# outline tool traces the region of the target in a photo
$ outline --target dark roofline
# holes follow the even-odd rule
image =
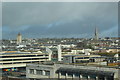
[[[62,73],[63,72],[68,73],[72,73],[85,74],[92,75],[90,74],[95,75],[101,75],[105,76],[103,75],[108,76],[113,76],[114,74],[114,72],[103,71],[91,70],[82,69],[72,68],[66,68],[62,67],[60,68],[55,72],[57,73],[61,72]]]

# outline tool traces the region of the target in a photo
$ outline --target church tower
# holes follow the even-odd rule
[[[17,44],[23,43],[22,42],[22,35],[19,33],[18,32],[17,39]]]
[[[95,30],[94,39],[97,40],[98,40],[98,31],[96,27],[95,26]]]

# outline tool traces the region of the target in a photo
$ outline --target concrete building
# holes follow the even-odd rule
[[[49,60],[56,61],[62,61],[61,46],[62,45],[57,45],[59,46],[56,46],[52,48],[50,48],[46,47],[46,51],[49,55]]]
[[[9,53],[0,53],[0,58],[1,56],[0,60],[0,64],[1,64],[0,68],[5,68],[20,67],[26,67],[26,64],[29,63],[34,63],[39,62],[48,61],[48,54],[44,53],[39,53],[35,52],[37,53],[25,52],[13,52]]]
[[[102,62],[106,59],[105,58],[100,56],[101,55],[88,55],[80,54],[78,55],[64,55],[63,58],[63,62],[66,63],[83,63],[96,62]]]
[[[87,66],[72,65],[60,64],[56,64],[50,63],[52,64],[48,64],[42,63],[44,64],[27,64],[26,71],[26,78],[30,79],[30,80],[34,79],[35,80],[43,78],[45,78],[49,79],[50,78],[65,79],[69,78],[67,79],[73,78],[71,79],[78,80],[76,79],[80,80],[82,79],[83,80],[110,80],[119,79],[119,71],[120,69],[114,68],[103,67],[99,68],[101,67]]]
[[[22,35],[19,33],[18,32],[17,39],[17,44],[23,43],[22,42]]]
[[[120,52],[120,48],[108,48],[107,47],[106,52],[111,53],[116,53]]]

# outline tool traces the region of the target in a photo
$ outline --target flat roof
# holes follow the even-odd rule
[[[23,55],[27,55],[25,56],[30,55],[43,55],[47,53],[23,53],[15,52],[13,53],[1,53],[0,56],[14,56]]]
[[[61,72],[62,74],[62,72],[69,73],[73,73],[86,74],[98,75],[102,75],[105,76],[103,75],[108,76],[113,76],[114,74],[114,72],[103,71],[91,70],[82,69],[76,68],[69,68],[65,67],[61,67],[55,72],[57,73]]]
[[[102,57],[99,55],[90,55],[80,54],[78,55],[65,55],[62,57],[86,57],[84,56],[88,57],[86,56],[91,57]]]

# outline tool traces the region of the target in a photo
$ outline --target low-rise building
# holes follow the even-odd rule
[[[47,64],[43,63],[45,64],[27,64],[26,71],[26,77],[29,79],[34,79],[49,78],[47,79],[52,78],[59,78],[57,79],[64,78],[64,79],[71,78],[77,80],[77,79],[80,80],[80,79],[84,80],[88,79],[87,80],[89,79],[90,80],[111,80],[118,79],[119,77],[119,69],[114,68],[102,67],[101,68],[93,66],[83,66],[75,65],[59,64],[55,64],[51,63]]]
[[[90,55],[80,54],[78,55],[64,55],[63,58],[63,62],[66,63],[79,63],[92,62],[101,62],[105,60],[105,58],[100,56],[101,55]]]

